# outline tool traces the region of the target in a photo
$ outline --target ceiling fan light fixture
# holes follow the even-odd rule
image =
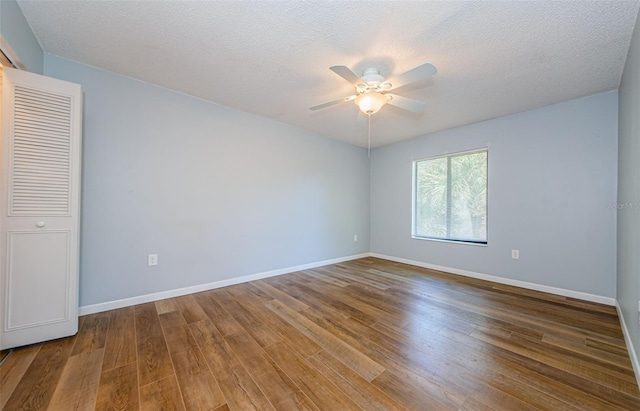
[[[329,67],[332,71],[354,86],[356,94],[310,107],[308,108],[313,111],[348,101],[353,101],[363,113],[369,115],[377,113],[386,103],[414,113],[421,113],[426,108],[427,104],[398,95],[387,93],[407,84],[427,78],[437,73],[437,69],[430,63],[425,63],[386,81],[377,68],[368,68],[363,71],[363,77],[358,76],[346,66],[339,65]]]
[[[385,104],[389,101],[386,96],[381,94],[377,92],[368,92],[359,95],[355,100],[355,103],[363,113],[369,115],[377,113]]]

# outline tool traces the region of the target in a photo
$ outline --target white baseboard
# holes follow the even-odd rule
[[[616,304],[615,298],[602,296],[571,290],[564,289],[533,283],[501,277],[459,269],[431,264],[377,253],[369,253],[373,257],[425,268],[464,276],[518,287],[554,294],[577,299],[599,303],[612,306]]]
[[[616,300],[616,304],[615,304],[621,324],[625,342],[628,350],[631,363],[635,373],[636,379],[640,389],[640,363],[637,356],[632,340],[627,327],[621,308]]]
[[[228,286],[276,276],[337,263],[368,257],[369,253],[354,255],[339,258],[321,261],[259,273],[203,284],[182,288],[154,293],[101,303],[79,307],[79,315],[86,315],[149,302],[200,292]]]
[[[313,268],[363,258],[369,256],[454,274],[525,288],[608,305],[615,306],[617,301],[613,298],[585,293],[516,280],[464,270],[375,253],[365,253],[333,259],[326,260],[239,277],[177,289],[127,298],[92,305],[80,306],[78,315],[84,315],[155,301],[228,286]]]
[[[573,298],[615,306],[619,316],[625,341],[629,352],[630,359],[640,388],[640,364],[630,337],[622,311],[614,298],[607,297],[542,285],[464,270],[375,253],[364,253],[339,258],[290,267],[193,286],[144,295],[86,306],[79,307],[79,315],[86,315],[139,304],[205,291],[266,278],[362,258],[373,257],[406,264],[494,282]]]

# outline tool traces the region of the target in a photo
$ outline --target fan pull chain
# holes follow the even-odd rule
[[[368,114],[368,158],[370,158],[371,140],[371,114]]]

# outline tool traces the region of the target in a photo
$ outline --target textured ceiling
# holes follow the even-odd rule
[[[351,101],[311,113],[307,107],[352,94],[352,86],[328,69],[331,65],[347,65],[358,74],[367,67],[378,67],[387,78],[429,61],[440,71],[432,78],[397,89],[395,93],[428,103],[428,109],[418,116],[387,105],[372,118],[372,145],[379,146],[437,131],[618,88],[639,5],[638,1],[465,1],[429,2],[381,1],[374,2],[334,1],[223,1],[18,1],[44,51],[115,72],[362,146],[367,146],[366,118]]]

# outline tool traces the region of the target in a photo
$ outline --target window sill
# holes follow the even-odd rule
[[[474,242],[460,241],[454,240],[438,239],[434,238],[422,237],[411,235],[412,239],[429,241],[458,244],[465,245],[476,246],[487,247],[489,243],[480,243]]]

